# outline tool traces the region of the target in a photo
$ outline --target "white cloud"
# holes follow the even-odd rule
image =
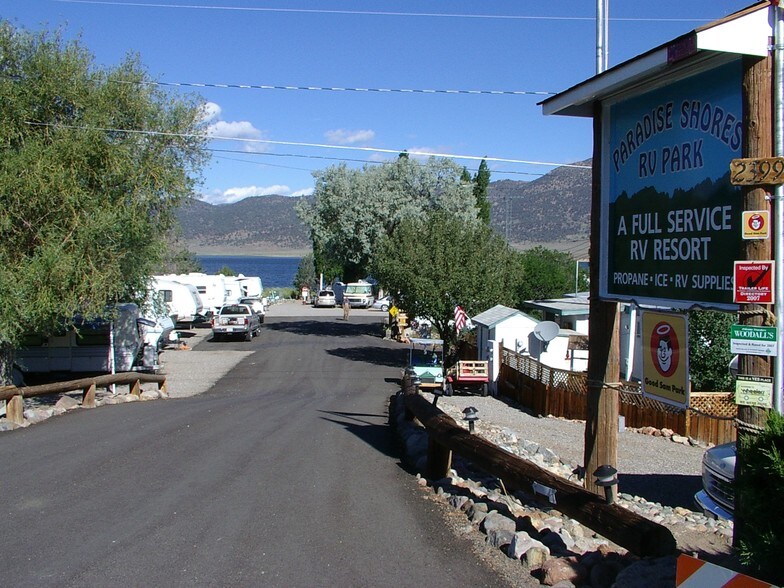
[[[405,150],[411,155],[409,156],[417,160],[422,161],[428,160],[430,156],[426,155],[415,155],[414,152],[421,153],[428,153],[449,154],[452,148],[444,147],[411,146]]]
[[[313,194],[314,190],[315,189],[311,187],[294,192],[291,195],[292,197],[309,196]]]
[[[375,136],[375,132],[369,129],[361,130],[334,129],[325,132],[324,136],[329,142],[341,145],[349,145],[359,143],[366,143],[372,140]]]
[[[221,113],[221,108],[218,104],[211,102],[207,102],[201,107],[202,113],[202,123],[208,123],[214,120],[218,119]]]
[[[252,141],[267,138],[267,134],[253,125],[250,121],[227,121],[221,119],[222,109],[217,103],[209,102],[202,107],[203,116],[202,121],[207,124],[206,129],[207,136],[211,138],[248,140],[252,142],[242,142],[243,151],[260,153],[269,151],[269,145]]]
[[[215,190],[201,195],[202,200],[211,204],[230,204],[251,197],[275,195],[289,195],[290,191],[289,187],[284,185],[258,186],[233,187],[223,191]]]

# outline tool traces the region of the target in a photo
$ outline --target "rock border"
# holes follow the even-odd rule
[[[415,470],[418,486],[431,491],[436,499],[465,516],[471,529],[482,534],[487,545],[498,549],[510,559],[520,561],[524,570],[543,585],[564,588],[577,585],[595,588],[673,586],[675,582],[676,555],[657,558],[639,558],[537,498],[534,494],[520,491],[508,493],[499,479],[476,470],[471,464],[457,455],[453,455],[453,466],[448,476],[440,480],[428,480],[420,473],[425,471],[428,447],[428,434],[422,426],[406,419],[402,401],[398,394],[390,399],[390,421],[402,446],[404,461]],[[633,496],[621,494],[617,503],[657,522],[670,525],[685,525],[696,531],[715,534],[718,540],[730,543],[732,535],[732,522],[710,519],[687,509],[667,507]],[[515,432],[490,425],[491,435],[482,435],[501,447],[575,483],[578,469],[560,460],[552,451],[533,442],[518,439]]]

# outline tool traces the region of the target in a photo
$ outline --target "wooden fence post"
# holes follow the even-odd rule
[[[6,418],[15,424],[20,425],[24,424],[24,401],[22,395],[16,395],[7,400],[6,413]]]
[[[93,408],[96,406],[95,401],[96,386],[95,383],[91,383],[91,384],[83,389],[82,403],[82,407],[87,408]]]

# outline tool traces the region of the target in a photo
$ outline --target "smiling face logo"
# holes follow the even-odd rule
[[[748,227],[755,231],[759,231],[764,225],[764,220],[762,216],[758,214],[754,214],[749,217],[748,222]]]
[[[679,361],[679,344],[677,336],[672,326],[665,321],[660,321],[653,330],[650,343],[651,354],[654,366],[661,376],[667,377],[671,376],[677,369]]]

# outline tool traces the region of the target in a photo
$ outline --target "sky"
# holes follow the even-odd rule
[[[492,180],[533,180],[561,165],[589,159],[592,151],[591,119],[543,115],[539,102],[596,74],[596,1],[445,0],[0,0],[0,17],[31,31],[60,28],[66,39],[79,37],[100,66],[114,66],[130,53],[137,54],[152,78],[171,94],[196,94],[205,102],[205,124],[213,138],[209,144],[211,155],[196,196],[212,204],[232,203],[247,197],[272,195],[296,196],[313,193],[314,172],[342,163],[352,168],[378,164],[404,151],[447,156],[474,173],[482,158],[487,158]],[[654,2],[610,0],[608,54],[611,67],[716,19],[755,3],[751,0],[658,0]]]

